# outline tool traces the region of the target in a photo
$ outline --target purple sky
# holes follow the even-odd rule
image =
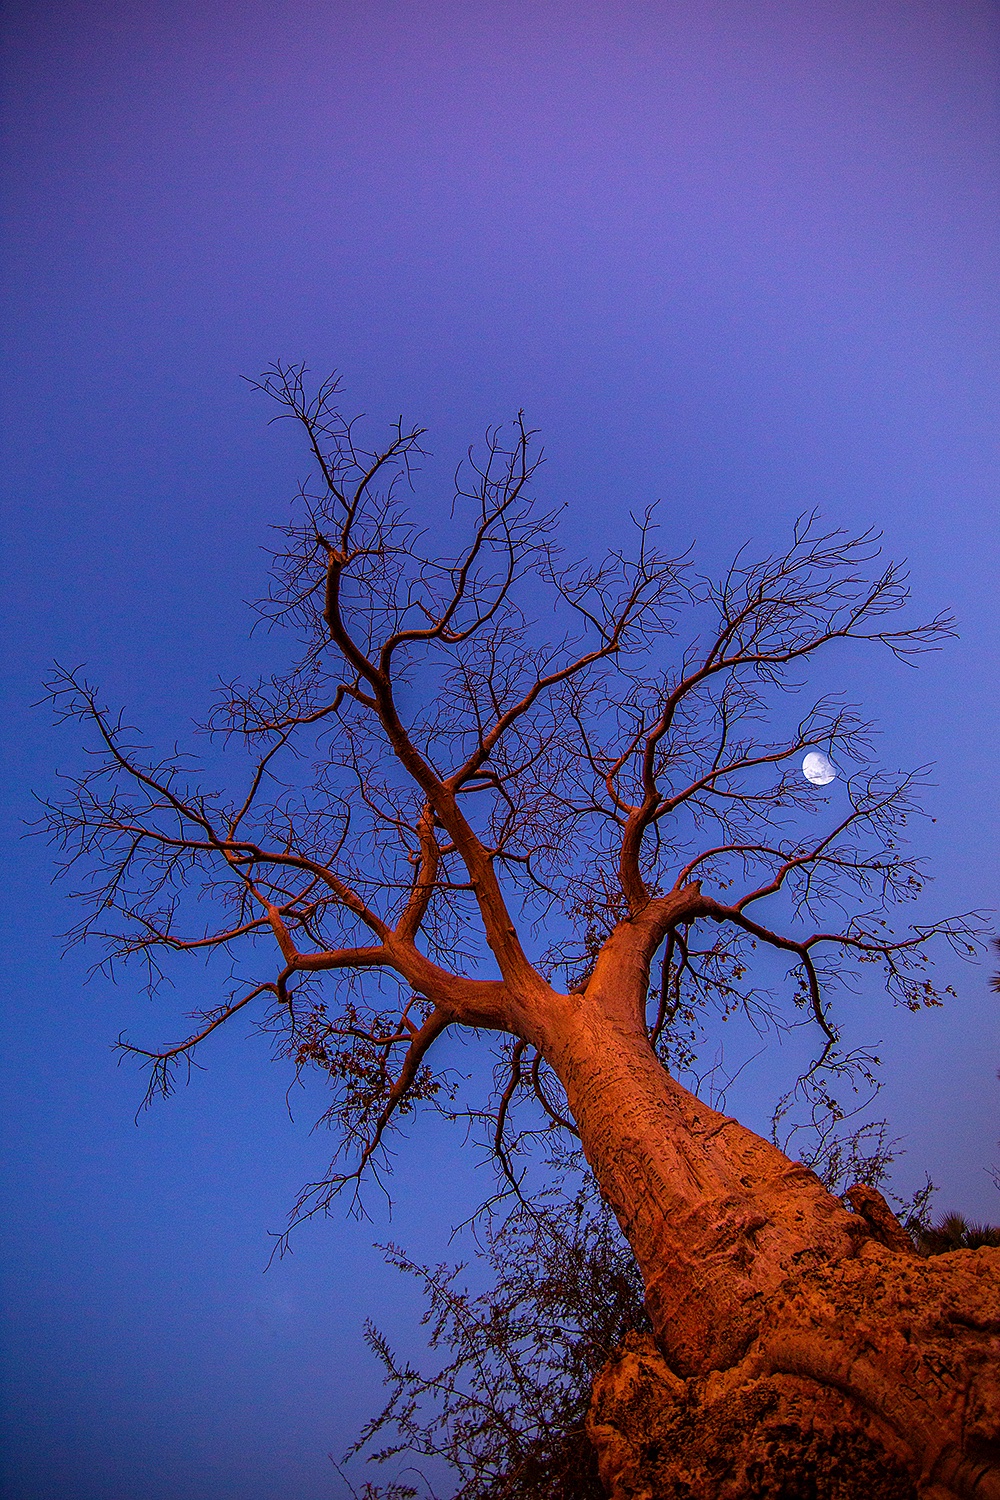
[[[937,872],[933,910],[998,905],[997,473],[999,20],[986,0],[685,0],[681,3],[353,3],[12,2],[6,14],[5,641],[7,1064],[13,1217],[5,1264],[7,1489],[14,1500],[318,1500],[343,1493],[330,1465],[378,1398],[378,1376],[360,1340],[365,1315],[402,1327],[412,1305],[370,1245],[389,1232],[416,1253],[438,1258],[478,1181],[454,1144],[431,1133],[401,1163],[392,1229],[335,1218],[301,1233],[294,1256],[262,1276],[271,1231],[324,1158],[307,1106],[288,1120],[284,1076],[260,1040],[220,1042],[192,1087],[132,1125],[140,1083],[108,1050],[122,1028],[159,1040],[183,1004],[149,1005],[129,983],[81,985],[87,956],[61,957],[56,936],[72,919],[42,846],[17,842],[22,821],[75,749],[32,704],[52,657],[79,662],[152,733],[169,739],[206,703],[214,677],[255,668],[242,600],[259,591],[268,525],[282,519],[305,460],[238,378],[280,358],[343,371],[349,402],[380,420],[400,412],[428,427],[433,482],[490,423],[523,407],[546,441],[545,494],[569,503],[573,542],[596,548],[614,537],[627,509],[661,496],[678,543],[718,560],[749,536],[770,544],[798,512],[818,504],[834,524],[884,527],[890,552],[909,556],[920,612],[955,607],[962,638],[916,672],[852,660],[843,683],[883,719],[889,764],[937,763],[929,824],[915,835]],[[987,1168],[997,1160],[997,1008],[983,966],[954,969],[959,998],[947,1012],[910,1017],[873,1004],[862,1028],[887,1059],[884,1107],[908,1143],[898,1186],[940,1182],[939,1206],[1000,1220]]]

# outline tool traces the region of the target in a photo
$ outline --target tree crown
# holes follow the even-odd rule
[[[829,1007],[835,989],[878,967],[891,997],[911,1009],[941,1001],[926,964],[932,938],[972,948],[975,915],[895,930],[889,914],[921,890],[921,867],[901,846],[922,774],[881,771],[871,763],[871,727],[842,695],[823,695],[802,712],[796,698],[811,658],[841,642],[876,644],[909,661],[953,633],[949,616],[909,624],[905,573],[880,561],[877,535],[824,530],[815,515],[799,520],[786,550],[754,562],[745,548],[720,579],[699,575],[688,553],[665,550],[655,510],[630,517],[631,540],[597,562],[568,560],[557,544],[557,518],[532,496],[540,455],[521,414],[459,467],[450,521],[443,527],[408,502],[423,432],[398,423],[383,446],[367,449],[341,412],[335,379],[309,391],[302,369],[277,366],[255,385],[301,428],[315,467],[277,556],[262,617],[297,634],[300,656],[288,673],[225,687],[207,727],[240,762],[228,789],[206,788],[188,756],[151,757],[79,672],[60,672],[52,691],[61,716],[85,720],[96,736],[93,760],[48,814],[88,909],[75,934],[104,941],[108,963],[142,959],[154,985],[169,954],[218,950],[231,958],[230,993],[177,1044],[154,1051],[122,1043],[150,1066],[150,1094],[169,1091],[174,1073],[217,1028],[254,1005],[297,1065],[327,1072],[346,1158],[302,1200],[308,1212],[375,1164],[389,1124],[422,1102],[448,1104],[429,1054],[445,1028],[458,1024],[501,1034],[502,1064],[489,1114],[500,1160],[511,1104],[531,1097],[549,1121],[573,1129],[544,1063],[541,1015],[564,992],[621,1008],[621,1024],[645,1025],[664,1058],[685,1061],[684,1029],[704,1003],[781,1013],[747,977],[756,944],[776,949],[790,962],[792,1005],[820,1027],[821,1054],[798,1090],[815,1114],[833,1109],[829,1072],[869,1066],[865,1054],[843,1055]],[[819,746],[847,771],[840,813],[798,773],[803,752]],[[642,991],[611,1000],[627,939]],[[648,974],[660,951],[659,984]]]

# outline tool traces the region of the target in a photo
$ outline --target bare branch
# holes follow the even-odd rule
[[[636,511],[630,545],[568,565],[555,542],[556,515],[533,498],[541,457],[523,415],[488,434],[457,471],[450,514],[423,507],[419,527],[403,505],[421,455],[422,429],[395,422],[384,442],[366,446],[361,422],[343,417],[336,378],[309,387],[303,367],[277,365],[253,384],[302,430],[314,469],[274,558],[272,586],[258,611],[297,640],[287,671],[223,687],[206,725],[204,764],[179,751],[157,758],[79,671],[60,672],[51,688],[58,717],[86,725],[92,747],[45,820],[76,879],[84,915],[72,936],[102,942],[105,968],[138,961],[152,988],[192,951],[244,973],[271,975],[203,1016],[187,1041],[159,1051],[122,1045],[151,1066],[151,1092],[167,1092],[173,1065],[190,1063],[200,1043],[253,999],[270,996],[259,1024],[277,1035],[280,1054],[324,1072],[334,1097],[327,1117],[351,1159],[302,1198],[300,1212],[326,1207],[337,1188],[375,1171],[388,1127],[445,1083],[425,1059],[450,1023],[501,1034],[503,1063],[490,1109],[473,1109],[512,1188],[515,1152],[551,1126],[580,1130],[556,1098],[555,1035],[589,1012],[640,1037],[650,1011],[649,970],[662,947],[659,992],[645,1033],[661,1062],[695,1067],[703,1014],[739,1012],[762,1032],[812,1016],[823,1043],[810,1083],[843,1064],[834,1014],[836,987],[878,972],[891,998],[911,1008],[941,1002],[926,965],[934,941],[975,949],[978,915],[892,927],[893,907],[919,897],[924,872],[903,846],[923,777],[873,769],[874,731],[842,695],[791,713],[812,657],[841,645],[877,645],[908,661],[951,634],[949,618],[907,624],[905,574],[880,560],[876,534],[851,537],[804,516],[786,549],[755,563],[744,550],[718,581],[695,575],[689,552],[664,549],[656,510]],[[793,967],[789,1013],[747,975],[753,942],[789,954]],[[824,747],[842,770],[831,796],[806,785],[795,763],[810,747]],[[554,987],[565,971],[572,1001]]]

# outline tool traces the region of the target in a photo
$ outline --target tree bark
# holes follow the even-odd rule
[[[852,1259],[789,1277],[770,1301],[751,1347],[737,1364],[686,1380],[679,1378],[652,1339],[636,1334],[597,1377],[587,1425],[610,1500],[918,1500],[996,1500],[1000,1493],[1000,1250],[960,1251],[926,1260],[889,1250],[872,1240]]]
[[[581,1000],[579,1022],[552,1043],[546,1055],[564,1086],[585,1155],[634,1252],[644,1276],[648,1309],[657,1335],[674,1368],[685,1376],[720,1367],[741,1355],[752,1339],[767,1299],[796,1266],[824,1264],[851,1255],[869,1234],[865,1223],[826,1192],[813,1173],[737,1122],[704,1104],[671,1078],[655,1055],[642,1028],[609,1021]]]
[[[655,1343],[629,1349],[597,1381],[590,1428],[607,1490],[617,1500],[742,1500],[749,1496],[851,1500],[969,1497],[1000,1500],[1000,1251],[961,1252],[924,1261],[909,1251],[886,1206],[858,1197],[863,1212],[851,1213],[808,1171],[742,1125],[699,1101],[667,1074],[650,1047],[629,986],[615,998],[592,993],[559,998],[547,1017],[543,1052],[564,1086],[585,1154],[642,1270]]]

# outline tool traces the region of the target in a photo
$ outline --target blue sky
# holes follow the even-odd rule
[[[883,527],[889,552],[909,557],[919,611],[955,608],[961,638],[914,672],[876,661],[845,663],[843,684],[882,720],[888,763],[935,763],[929,823],[914,834],[936,874],[935,910],[998,905],[997,693],[998,21],[994,5],[953,0],[680,0],[676,3],[256,3],[59,3],[9,5],[6,22],[5,638],[2,667],[7,756],[6,1085],[13,1227],[6,1256],[8,1493],[19,1500],[327,1497],[342,1493],[325,1453],[340,1452],[378,1397],[377,1374],[360,1340],[365,1315],[402,1329],[413,1308],[370,1244],[389,1232],[415,1253],[438,1257],[479,1182],[456,1143],[432,1133],[401,1158],[394,1223],[333,1219],[301,1233],[295,1255],[263,1275],[272,1231],[323,1158],[307,1099],[288,1117],[285,1078],[258,1037],[220,1043],[190,1089],[133,1124],[140,1085],[109,1051],[121,1029],[160,1034],[183,1003],[156,1009],[129,982],[83,984],[88,955],[61,956],[58,935],[72,920],[43,846],[19,839],[23,820],[76,748],[33,704],[52,658],[81,663],[153,736],[169,741],[206,705],[214,678],[254,669],[245,601],[259,591],[269,526],[284,519],[305,459],[240,379],[279,358],[342,371],[349,403],[381,422],[401,412],[429,428],[431,489],[486,427],[523,407],[546,443],[545,494],[568,505],[572,541],[585,550],[613,540],[628,509],[659,497],[676,540],[717,561],[745,540],[779,541],[794,515],[817,505],[835,525]],[[940,1182],[939,1205],[1000,1219],[987,1168],[997,1160],[997,1009],[984,966],[949,970],[960,996],[946,1012],[911,1017],[876,1007],[858,1019],[886,1057],[885,1107],[907,1144],[899,1185]]]

